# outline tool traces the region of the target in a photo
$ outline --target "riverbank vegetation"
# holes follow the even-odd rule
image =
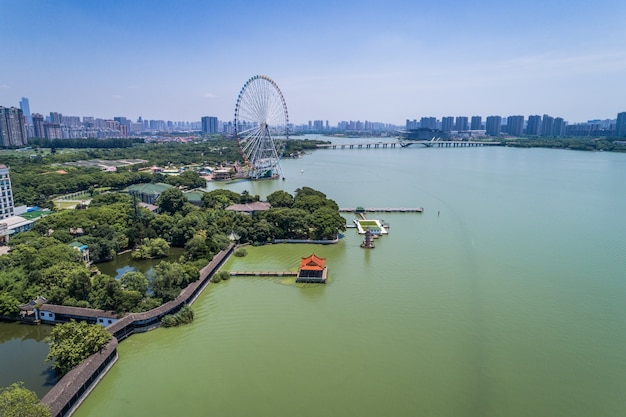
[[[511,147],[530,148],[536,147],[558,149],[564,149],[588,151],[605,151],[626,152],[626,143],[624,143],[624,138],[616,138],[604,137],[596,138],[584,137],[562,138],[547,138],[540,137],[536,138],[525,138],[505,139],[503,143],[507,146]]]
[[[172,315],[170,314],[163,317],[160,324],[164,327],[173,327],[185,324],[191,323],[194,319],[194,312],[190,306],[183,306],[178,313]]]
[[[211,279],[212,284],[213,283],[218,283],[222,281],[225,281],[230,279],[230,273],[227,271],[220,271],[213,275]]]

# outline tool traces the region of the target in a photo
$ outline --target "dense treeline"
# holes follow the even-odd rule
[[[607,151],[626,152],[626,144],[618,142],[626,140],[623,138],[611,138],[607,137],[597,138],[583,138],[578,137],[574,138],[520,138],[513,140],[505,140],[506,146],[527,148],[536,147],[560,149],[565,149],[589,151]]]
[[[240,242],[263,244],[276,239],[332,239],[345,228],[345,221],[337,210],[337,204],[323,193],[308,187],[297,189],[294,196],[284,191],[274,192],[266,199],[273,207],[252,216],[225,210],[230,204],[258,201],[260,197],[251,195],[246,191],[240,194],[225,190],[216,190],[205,194],[202,199],[204,207],[198,208],[189,203],[181,190],[174,187],[163,192],[157,200],[159,215],[139,207],[127,194],[111,193],[96,195],[86,209],[61,211],[39,219],[31,231],[19,233],[9,241],[10,253],[0,258],[0,315],[17,314],[17,305],[25,303],[41,295],[54,304],[115,310],[119,313],[145,311],[175,298],[180,290],[199,278],[199,268],[207,264],[216,253],[228,245],[230,236],[236,235]],[[150,258],[165,256],[170,246],[184,248],[184,255],[176,262],[161,261],[155,268],[152,282],[139,272],[126,273],[119,280],[85,266],[79,251],[68,244],[75,241],[88,246],[91,260],[95,263],[107,261],[123,250],[138,248],[138,256]]]
[[[63,149],[72,148],[95,148],[127,148],[131,147],[135,144],[144,142],[144,138],[108,138],[104,139],[92,138],[62,139],[29,138],[27,143],[31,146],[34,146],[46,148]]]
[[[238,161],[241,157],[236,142],[231,139],[213,139],[195,143],[135,143],[129,148],[111,148],[68,150],[51,153],[38,149],[0,154],[0,163],[9,166],[15,204],[36,206],[53,208],[49,197],[103,187],[121,189],[133,184],[155,182],[165,182],[175,186],[181,186],[192,188],[204,186],[204,181],[190,170],[179,176],[168,176],[146,172],[138,172],[139,168],[156,165],[161,166],[173,165],[178,167],[191,164],[205,164],[217,166],[226,161]],[[114,160],[119,159],[143,159],[148,162],[125,168],[119,168],[117,172],[104,172],[97,168],[80,167],[60,164],[90,159]],[[292,153],[314,148],[319,141],[290,140],[286,152]]]

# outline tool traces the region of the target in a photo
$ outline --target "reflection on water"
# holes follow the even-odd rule
[[[162,261],[167,261],[172,262],[177,261],[184,252],[184,248],[170,248],[170,252],[167,257],[158,259],[134,259],[131,252],[127,252],[117,255],[112,261],[95,264],[102,273],[119,279],[126,272],[138,271],[143,273],[151,280],[153,271],[153,267]]]
[[[49,335],[52,327],[47,325],[40,325],[0,322],[0,387],[5,387],[13,383],[21,381],[25,383],[26,388],[36,392],[40,398],[48,392],[56,382],[56,376],[49,362],[44,362],[49,350],[44,340]]]

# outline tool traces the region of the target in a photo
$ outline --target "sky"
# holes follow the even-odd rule
[[[298,124],[319,119],[334,125],[343,120],[365,120],[403,125],[406,120],[424,117],[550,114],[573,123],[596,119],[615,119],[618,112],[626,111],[626,3],[622,0],[529,0],[525,1],[457,0],[421,1],[318,0],[309,2],[274,0],[149,1],[103,0],[76,1],[0,0],[0,106],[19,106],[20,97],[29,97],[31,112],[110,118],[120,117],[198,122],[201,116],[215,116],[224,121],[232,120],[237,97],[246,80],[255,75],[267,75],[279,86],[286,100],[290,122]]]

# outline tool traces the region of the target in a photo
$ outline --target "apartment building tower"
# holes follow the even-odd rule
[[[501,131],[502,118],[499,116],[488,116],[486,119],[486,134],[490,136],[499,136]]]
[[[0,147],[19,147],[27,144],[27,136],[25,120],[22,110],[14,107],[9,108],[0,106]]]
[[[622,137],[626,136],[626,112],[620,112],[622,113],[618,113],[616,122],[615,131],[615,135],[618,137]]]
[[[472,116],[471,119],[470,126],[470,130],[481,130],[482,128],[482,117],[480,116]]]
[[[12,193],[12,189],[9,174],[9,169],[6,165],[0,164],[0,220],[13,216],[14,216],[14,203]]]
[[[218,131],[218,121],[217,117],[215,117],[205,116],[201,118],[201,132],[204,133],[217,133]]]

